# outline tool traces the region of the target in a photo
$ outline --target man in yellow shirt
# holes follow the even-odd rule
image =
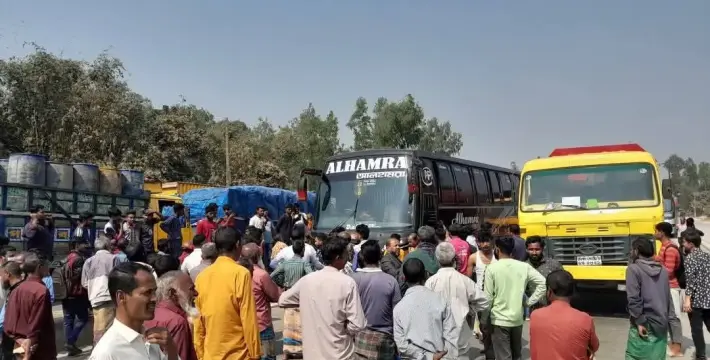
[[[196,281],[196,289],[198,293],[196,304],[200,314],[194,325],[195,331],[194,343],[198,358],[202,360],[260,359],[261,354],[259,330],[257,321],[255,300],[252,290],[252,283],[250,271],[237,263],[241,252],[241,234],[232,228],[221,228],[216,232],[214,242],[219,253],[217,260],[198,275]]]

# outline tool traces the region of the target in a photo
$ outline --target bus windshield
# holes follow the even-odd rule
[[[364,179],[358,179],[357,173],[329,175],[330,187],[330,199],[323,210],[323,201],[328,187],[322,182],[319,188],[318,204],[319,214],[314,228],[324,231],[340,226],[353,230],[357,224],[365,224],[372,228],[398,228],[410,226],[412,222],[406,173],[403,177],[384,177]],[[357,203],[357,212],[355,208]]]
[[[585,209],[646,207],[659,205],[654,168],[650,163],[634,163],[630,164],[615,164],[532,171],[524,173],[521,201],[521,211],[525,212],[538,211],[565,211]]]

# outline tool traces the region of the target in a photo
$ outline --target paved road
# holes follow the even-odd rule
[[[601,348],[597,355],[597,360],[614,360],[623,358],[629,325],[628,319],[625,310],[625,294],[614,291],[601,291],[579,293],[574,303],[575,307],[588,312],[594,316],[596,329],[601,342]],[[686,359],[691,359],[693,350],[688,319],[684,314],[681,318],[684,334],[684,347],[686,351]],[[283,312],[279,308],[274,308],[273,315],[278,338],[281,336]],[[704,244],[704,250],[710,252],[710,222],[697,224],[698,228],[707,234]],[[85,330],[80,342],[80,346],[85,346],[88,352],[91,343],[90,326]],[[63,334],[61,322],[61,308],[55,306],[55,317],[57,321],[57,335]],[[528,332],[526,323],[524,333],[524,353],[523,359],[529,359]],[[479,345],[473,352],[471,359],[478,359],[481,349]],[[710,343],[710,334],[705,331],[706,342]],[[85,359],[89,356],[82,356],[75,359]],[[58,339],[58,346],[62,346],[62,341]],[[65,354],[60,354],[59,358],[67,357]]]

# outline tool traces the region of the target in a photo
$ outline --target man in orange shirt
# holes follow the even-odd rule
[[[684,355],[682,351],[682,342],[683,336],[681,323],[679,317],[681,313],[681,288],[685,288],[684,279],[678,279],[676,275],[682,264],[681,254],[678,247],[671,240],[673,227],[670,223],[664,222],[660,222],[655,227],[655,232],[654,237],[661,242],[661,247],[656,259],[666,268],[668,275],[671,299],[673,303],[674,314],[670,314],[668,319],[671,342],[669,345],[670,357],[681,357]]]
[[[202,271],[196,280],[197,298],[195,302],[201,316],[194,322],[195,349],[199,359],[206,360],[227,360],[232,359],[257,360],[261,358],[261,348],[256,305],[252,287],[252,280],[249,270],[238,264],[241,253],[241,234],[232,228],[220,228],[215,234],[215,245],[220,254],[215,262]]]
[[[557,270],[547,275],[547,295],[549,306],[537,310],[532,313],[530,321],[530,348],[532,360],[588,360],[599,348],[599,342],[595,329],[592,317],[588,314],[575,309],[570,304],[570,300],[574,293],[574,280],[571,274],[564,270]]]

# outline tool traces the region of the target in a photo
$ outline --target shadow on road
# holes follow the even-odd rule
[[[573,298],[572,305],[577,309],[588,313],[593,316],[621,318],[628,318],[628,314],[626,308],[626,292],[619,291],[615,289],[580,289]]]

